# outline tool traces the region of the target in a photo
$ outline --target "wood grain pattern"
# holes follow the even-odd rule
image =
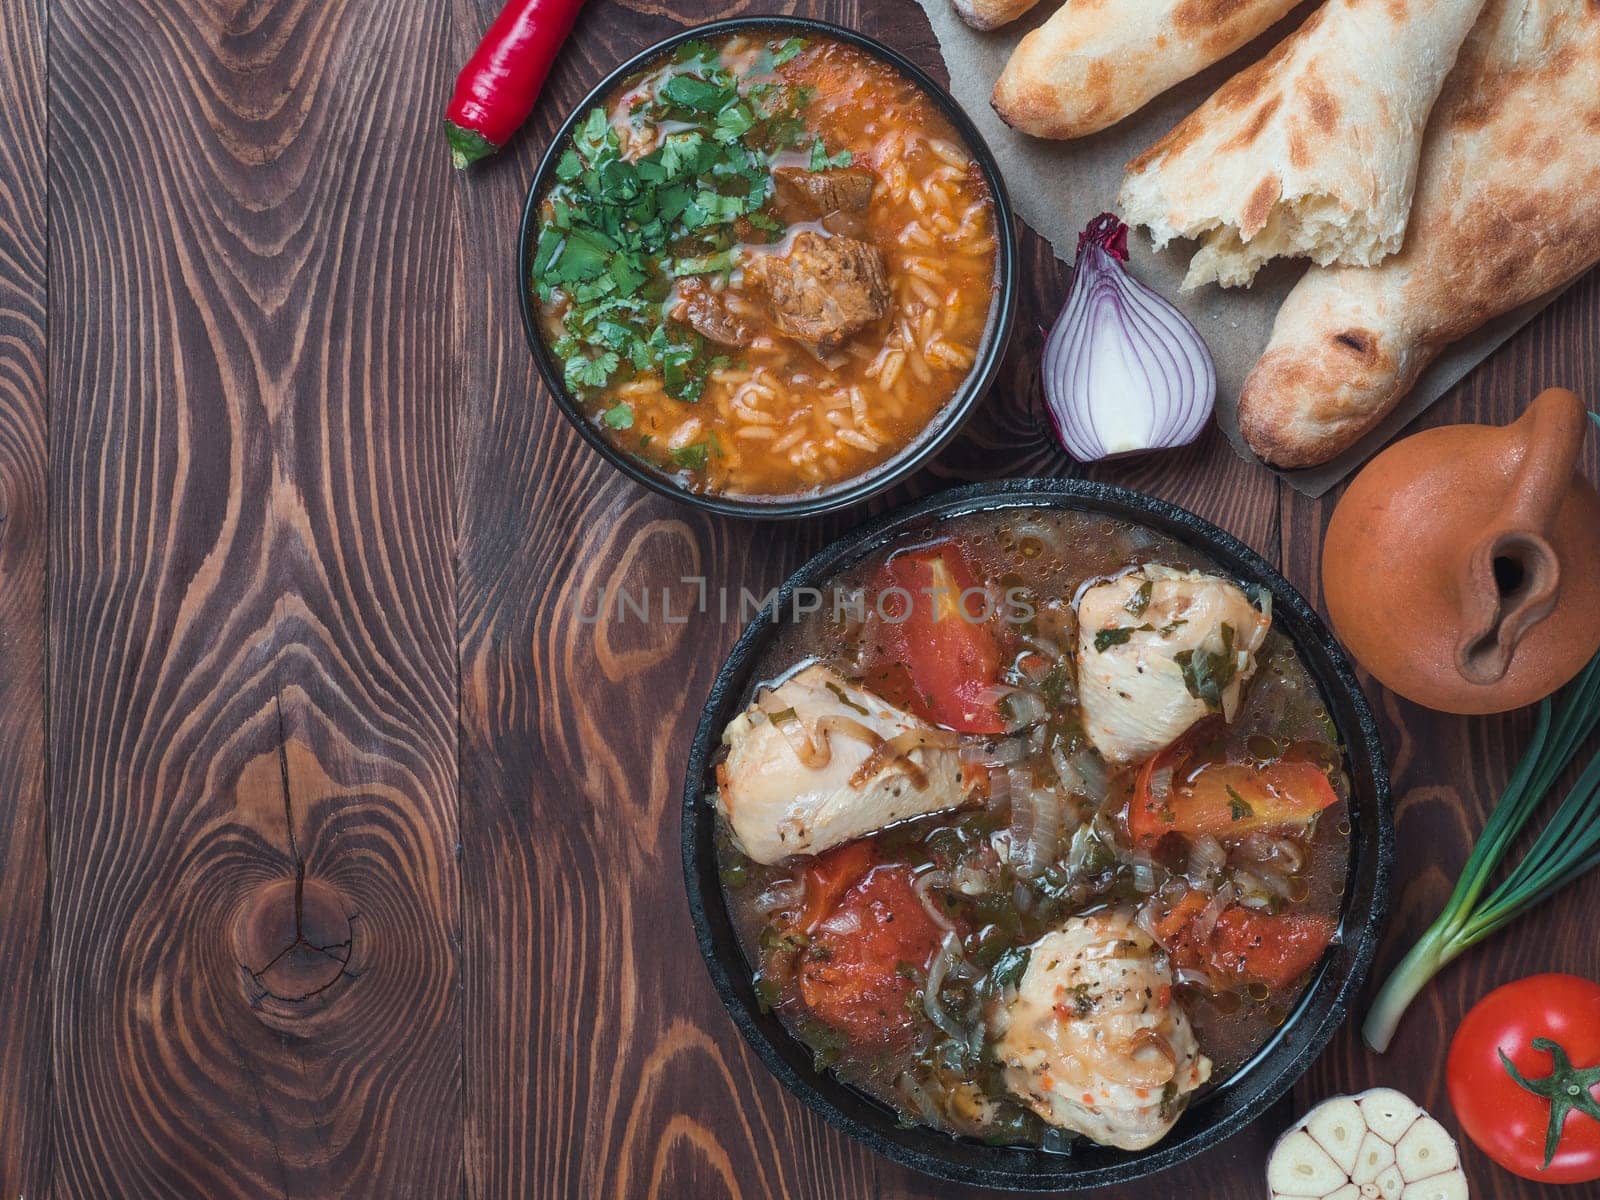
[[[0,91],[8,100],[0,109],[0,976],[6,981],[0,989],[0,1198],[43,1195],[50,1170],[48,952],[45,735],[46,678],[45,615],[47,521],[46,334],[47,208],[46,204],[45,9],[36,0],[17,0],[0,7]]]
[[[1035,364],[1067,279],[1045,243],[1023,230],[1018,335],[993,395],[930,470],[860,512],[775,527],[705,517],[623,482],[584,446],[537,384],[521,331],[512,252],[528,178],[561,117],[616,61],[687,24],[748,11],[742,0],[591,0],[525,134],[468,177],[449,173],[434,114],[498,0],[128,0],[56,0],[28,0],[5,0],[0,28],[0,166],[0,968],[24,985],[0,989],[0,1198],[367,1197],[917,1200],[985,1194],[936,1184],[871,1155],[804,1110],[747,1053],[701,967],[681,893],[676,806],[682,760],[708,684],[739,630],[736,621],[593,618],[622,583],[690,608],[699,585],[763,594],[808,556],[870,514],[959,481],[1076,470],[1054,449]],[[1265,1151],[1296,1110],[1332,1091],[1391,1083],[1442,1109],[1444,1038],[1468,1005],[1497,982],[1549,967],[1600,977],[1600,951],[1585,916],[1600,900],[1599,876],[1449,969],[1406,1022],[1402,1052],[1376,1059],[1347,1028],[1289,1098],[1235,1139],[1173,1173],[1101,1195],[1229,1200],[1260,1194]],[[1528,714],[1469,722],[1423,712],[1375,689],[1400,801],[1401,876],[1383,966],[1431,920],[1527,732]],[[1088,472],[1183,504],[1238,534],[1317,598],[1319,544],[1332,500],[1308,501],[1235,457],[1214,430],[1192,448]],[[1564,383],[1600,401],[1600,275],[1591,275],[1418,424],[1507,419],[1544,383]],[[943,75],[931,32],[915,4],[810,0],[785,8],[862,27]],[[1466,1150],[1476,1197],[1565,1195],[1515,1180]]]
[[[300,0],[232,5],[64,0],[53,7],[50,45],[52,265],[51,370],[51,547],[54,1194],[57,1198],[445,1196],[460,1190],[461,1155],[452,464],[455,388],[446,290],[454,269],[445,162],[417,95],[445,87],[450,53],[443,19],[399,0]]]

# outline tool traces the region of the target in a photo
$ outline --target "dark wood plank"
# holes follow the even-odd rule
[[[51,796],[56,1197],[445,1197],[461,1191],[453,472],[453,238],[433,110],[417,99],[443,90],[452,56],[443,13],[399,0],[263,0],[240,4],[63,1],[53,7],[51,37],[51,489]]]
[[[46,212],[45,11],[41,0],[20,0],[0,8],[0,91],[8,100],[0,110],[0,960],[5,978],[0,999],[0,1197],[43,1196],[47,1190],[50,1158],[45,733],[46,674],[44,621],[47,527],[46,349],[45,345],[47,222]]]

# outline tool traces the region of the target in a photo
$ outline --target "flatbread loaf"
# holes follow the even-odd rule
[[[1256,453],[1282,467],[1320,464],[1348,447],[1392,409],[1442,347],[1498,315],[1561,286],[1600,261],[1600,0],[1491,0],[1437,106],[1424,148],[1410,226],[1402,252],[1372,269],[1313,268],[1289,294],[1276,320],[1269,345],[1243,387],[1238,414],[1242,432]]]
[[[1214,281],[1227,286],[1249,285],[1261,265],[1274,257],[1308,257],[1319,263],[1371,265],[1401,248],[1423,136],[1430,110],[1485,0],[1330,0],[1267,57],[1235,77],[1156,145],[1130,163],[1119,202],[1124,220],[1149,228],[1158,248],[1177,236],[1201,239],[1184,284],[1186,290]]]
[[[1009,125],[1035,136],[1064,139],[1089,135],[1120,121],[1158,95],[1237,50],[1286,15],[1300,0],[1065,0],[1053,17],[1021,39],[995,86],[992,101],[997,112]],[[1001,0],[955,0],[965,18],[968,7],[991,10],[1003,7]]]
[[[992,30],[1018,18],[1035,6],[1039,0],[953,0],[955,10],[965,23],[977,30]]]

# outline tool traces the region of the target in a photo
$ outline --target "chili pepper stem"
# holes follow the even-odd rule
[[[444,123],[446,140],[450,148],[452,163],[457,170],[464,169],[473,163],[494,154],[500,148],[476,131],[465,129],[446,119]]]

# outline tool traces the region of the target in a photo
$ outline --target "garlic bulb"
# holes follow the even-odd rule
[[[1353,1096],[1334,1097],[1314,1107],[1279,1140],[1268,1160],[1267,1180],[1275,1200],[1469,1200],[1468,1187],[1454,1141],[1439,1122],[1397,1090],[1379,1088]]]

